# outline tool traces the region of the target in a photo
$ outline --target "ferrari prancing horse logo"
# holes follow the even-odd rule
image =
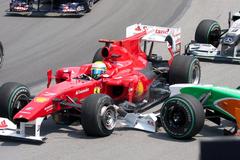
[[[100,93],[101,89],[100,87],[95,87],[94,90],[94,94],[96,94]]]

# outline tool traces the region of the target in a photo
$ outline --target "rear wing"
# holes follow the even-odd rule
[[[180,53],[181,47],[181,29],[179,28],[173,28],[154,26],[138,24],[133,24],[135,25],[128,26],[126,29],[126,36],[127,38],[139,33],[146,31],[146,35],[141,39],[148,41],[161,42],[167,42],[171,45],[173,50],[175,53],[178,52]]]

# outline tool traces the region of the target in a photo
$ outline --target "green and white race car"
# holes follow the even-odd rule
[[[161,109],[160,116],[161,123],[163,127],[170,136],[174,138],[181,139],[185,139],[190,138],[200,132],[204,124],[205,119],[208,119],[213,122],[219,125],[221,124],[221,118],[228,120],[233,122],[233,130],[224,130],[231,134],[236,134],[240,126],[240,87],[233,89],[225,87],[221,87],[210,85],[204,85],[182,84],[178,84],[170,86],[171,96],[165,101]]]

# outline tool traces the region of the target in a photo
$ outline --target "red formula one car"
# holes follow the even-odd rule
[[[178,54],[180,50],[180,29],[174,28],[167,28],[137,24],[127,28],[127,38],[118,41],[106,40],[99,40],[106,44],[97,51],[93,59],[93,63],[74,67],[64,68],[57,70],[54,77],[51,70],[48,71],[48,82],[47,87],[34,97],[30,96],[29,88],[21,84],[13,82],[3,84],[0,89],[0,117],[0,135],[3,137],[13,137],[26,140],[37,141],[43,141],[44,137],[40,137],[40,128],[42,121],[50,116],[58,123],[63,124],[70,124],[75,121],[79,121],[87,135],[99,137],[100,136],[107,136],[112,133],[118,119],[127,126],[155,132],[158,123],[158,119],[154,114],[142,115],[139,114],[155,106],[170,96],[169,84],[184,83],[193,83],[197,84],[200,80],[200,70],[199,61],[193,57],[183,56]],[[26,125],[30,122],[35,122],[35,134],[32,136],[25,133]],[[55,79],[55,84],[51,85],[52,79]],[[164,45],[166,50],[164,52]]]

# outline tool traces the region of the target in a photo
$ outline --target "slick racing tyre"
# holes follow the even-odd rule
[[[163,127],[170,136],[177,139],[187,139],[191,138],[201,131],[202,128],[204,124],[205,115],[204,114],[204,110],[202,105],[195,97],[188,95],[184,94],[180,94],[169,98],[163,105],[161,109],[160,116],[161,122]]]
[[[99,48],[96,52],[93,58],[92,63],[96,62],[97,61],[103,61],[103,58],[101,52],[102,54],[102,48]]]
[[[29,90],[26,86],[19,83],[13,82],[10,82],[3,84],[0,89],[0,103],[1,101],[0,110],[0,116],[2,117],[9,118],[12,122],[13,120],[13,118],[17,112],[18,113],[24,106],[26,106],[29,102],[30,93]]]
[[[83,128],[85,132],[88,136],[101,137],[107,136],[111,135],[113,131],[116,124],[117,118],[117,114],[115,109],[112,105],[113,103],[112,98],[107,95],[103,94],[93,94],[88,97],[84,100],[81,116],[81,123]]]
[[[86,12],[90,12],[92,9],[94,4],[94,0],[86,0],[85,5],[84,4],[85,10]]]
[[[0,41],[0,67],[1,69],[4,59],[3,47]]]
[[[196,30],[195,35],[195,41],[198,43],[202,43],[211,44],[215,47],[219,47],[218,46],[220,42],[221,31],[221,27],[220,27],[219,23],[213,20],[205,19],[207,20],[202,20],[199,24]]]
[[[169,74],[169,84],[186,83],[190,83],[197,84],[200,82],[201,74],[201,70],[199,62],[200,61],[196,58],[191,56],[177,55],[176,55],[170,67]]]
[[[167,36],[165,40],[166,41],[173,47],[173,38],[172,40],[171,36]]]

